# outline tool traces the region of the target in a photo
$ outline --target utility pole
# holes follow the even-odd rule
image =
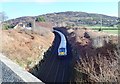
[[[102,14],[100,17],[100,24],[101,22],[100,28],[102,31]]]
[[[32,29],[34,32],[35,28],[35,22],[36,18],[34,18],[33,21],[33,29]]]

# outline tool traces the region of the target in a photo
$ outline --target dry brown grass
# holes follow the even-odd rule
[[[43,32],[39,32],[39,34],[35,33],[32,32],[27,30],[16,30],[12,29],[14,30],[2,30],[2,50],[1,52],[3,53],[9,58],[20,65],[24,68],[27,66],[32,67],[43,58],[44,57],[42,57],[45,51],[47,51],[47,50],[51,45],[54,39],[54,34],[51,32],[49,30],[45,36],[41,36],[40,33],[42,33]]]
[[[119,54],[117,46],[118,46],[118,37],[114,36],[108,36],[107,34],[103,33],[101,33],[95,32],[91,30],[78,29],[69,33],[68,39],[73,49],[74,65],[74,72],[73,77],[74,75],[74,80],[76,83],[85,82],[118,82],[120,72],[118,67],[119,59]],[[87,31],[90,36],[90,38],[85,38],[84,35],[85,31],[86,33]]]

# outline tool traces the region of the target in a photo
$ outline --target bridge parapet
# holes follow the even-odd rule
[[[0,53],[0,84],[3,82],[25,82],[23,83],[32,82],[40,82],[38,83],[43,84],[43,82],[34,76],[30,73],[25,70],[18,65],[13,62],[5,56],[4,55]]]

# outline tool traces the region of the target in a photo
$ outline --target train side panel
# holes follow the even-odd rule
[[[60,46],[59,44],[58,51],[58,56],[63,56],[67,55],[67,51],[66,40],[65,36],[60,32],[56,30],[53,30],[53,31],[58,33],[60,35],[61,39]]]

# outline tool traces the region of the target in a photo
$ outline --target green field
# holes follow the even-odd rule
[[[115,30],[119,28],[115,27],[106,27],[94,26],[90,26],[86,28],[90,28],[96,30],[100,29],[100,28],[104,30]]]
[[[95,29],[103,28],[110,29],[117,29],[117,27],[111,27],[101,26],[103,27],[99,26],[86,26],[84,27]]]
[[[110,34],[118,34],[118,30],[104,30],[102,31]],[[120,30],[119,29],[119,31],[120,31]]]
[[[100,28],[102,32],[105,32],[111,34],[118,34],[118,31],[120,31],[120,25],[119,27],[115,26],[116,27],[111,27],[101,26],[103,27],[99,26],[91,26],[85,25],[82,27],[93,29],[91,30],[99,31]]]
[[[101,28],[103,32],[105,32],[111,34],[118,34],[118,28],[116,27],[106,27],[102,26],[104,27],[96,26],[88,26],[88,28],[90,28],[96,31],[97,31]],[[119,29],[119,31],[120,31],[120,30]]]

